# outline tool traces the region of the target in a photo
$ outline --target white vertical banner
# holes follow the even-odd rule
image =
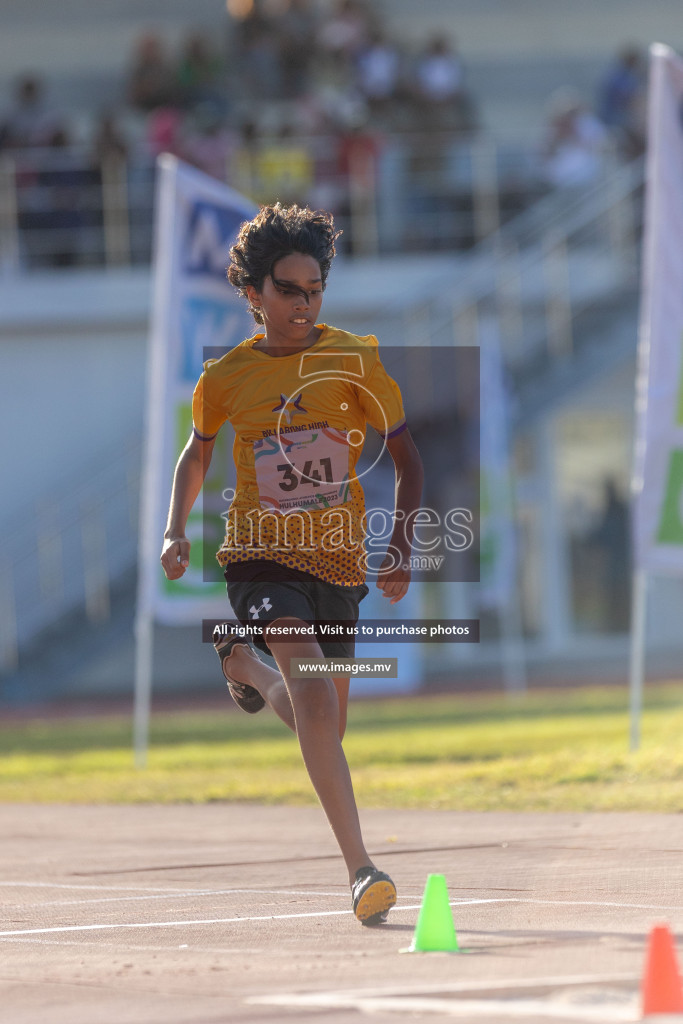
[[[480,449],[481,497],[480,604],[484,607],[503,609],[511,599],[516,589],[516,544],[512,490],[509,421],[510,400],[505,386],[503,361],[497,325],[491,322],[480,324],[480,390],[481,445]]]
[[[227,281],[226,272],[230,249],[241,223],[255,214],[257,208],[243,196],[165,153],[158,160],[157,175],[152,311],[149,345],[145,445],[143,458],[136,624],[134,743],[136,766],[146,765],[152,693],[154,622],[177,625],[198,623],[204,618],[221,618],[226,610],[225,587],[217,573],[214,583],[205,579],[205,566],[218,567],[212,558],[222,539],[221,494],[231,481],[229,474],[228,430],[219,432],[201,500],[189,515],[186,533],[192,544],[190,567],[181,579],[168,582],[159,563],[175,465],[192,429],[191,401],[205,358],[217,357],[253,332],[254,324],[241,299]]]
[[[166,154],[158,161],[154,273],[148,372],[146,438],[143,466],[139,569],[138,616],[168,624],[197,623],[203,618],[220,618],[226,611],[225,587],[217,574],[215,582],[206,582],[203,566],[216,564],[213,555],[220,545],[224,523],[220,516],[220,495],[229,484],[232,461],[227,429],[220,432],[202,497],[188,518],[187,535],[192,543],[191,564],[182,579],[167,582],[159,562],[175,464],[192,431],[191,398],[205,358],[220,355],[253,333],[255,323],[247,313],[245,303],[225,278],[229,252],[241,223],[255,214],[255,205],[228,187]],[[216,510],[216,515],[204,516],[207,505]]]
[[[480,324],[480,406],[481,538],[480,555],[481,581],[479,591],[480,607],[496,609],[500,625],[503,676],[506,693],[518,693],[526,689],[526,672],[520,600],[517,591],[517,544],[515,523],[510,430],[510,399],[506,386],[498,323],[488,321]]]
[[[666,46],[654,43],[650,49],[650,78],[644,247],[636,403],[637,431],[633,482],[635,561],[638,571],[656,574],[683,574],[683,67],[683,59]]]

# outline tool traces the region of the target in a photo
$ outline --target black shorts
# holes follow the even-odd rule
[[[270,622],[283,617],[297,618],[314,625],[316,638],[325,657],[353,658],[355,650],[355,636],[347,633],[358,621],[360,601],[369,593],[367,585],[343,586],[327,582],[308,574],[270,563],[254,561],[230,566],[225,570],[228,598],[235,614],[242,625]],[[251,637],[255,647],[268,654],[270,650],[263,638]],[[332,637],[321,631],[321,625],[343,628],[340,634],[336,629]]]

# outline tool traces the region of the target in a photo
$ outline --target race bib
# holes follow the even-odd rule
[[[253,445],[255,469],[261,508],[284,513],[297,510],[327,509],[347,501],[349,492],[349,458],[350,450],[346,432],[333,428],[326,427],[279,435],[258,440]]]

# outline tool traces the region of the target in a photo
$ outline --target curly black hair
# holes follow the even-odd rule
[[[263,206],[252,220],[242,223],[236,242],[230,250],[231,262],[227,269],[228,280],[249,301],[246,289],[249,284],[260,292],[265,278],[271,276],[275,263],[284,257],[296,253],[312,256],[320,266],[322,286],[324,290],[332,260],[336,252],[335,241],[342,231],[335,231],[332,214],[325,211],[315,211],[297,205],[283,206],[278,202],[271,206]],[[261,311],[249,304],[249,310],[258,324],[263,324],[263,317]]]

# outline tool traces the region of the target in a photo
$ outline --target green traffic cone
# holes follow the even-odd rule
[[[455,952],[459,950],[449,899],[445,876],[441,874],[429,874],[427,880],[412,943],[408,951],[415,952],[437,951],[448,952]]]

